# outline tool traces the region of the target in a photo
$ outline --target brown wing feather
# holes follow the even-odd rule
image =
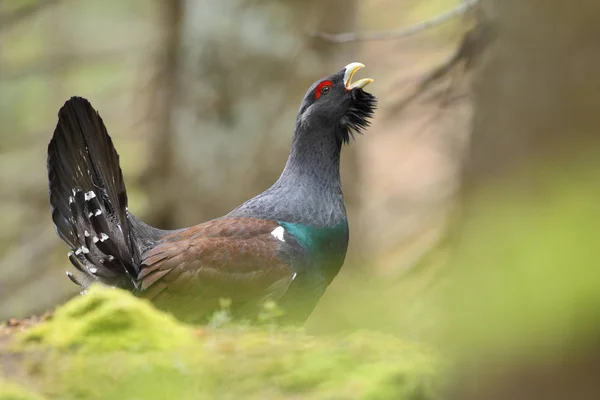
[[[144,254],[140,273],[138,277],[143,294],[158,305],[176,312],[185,309],[196,314],[205,314],[217,305],[219,298],[232,298],[234,305],[241,305],[270,297],[276,300],[284,294],[295,276],[293,269],[278,256],[278,248],[283,243],[270,233],[279,226],[276,222],[249,218],[230,218],[212,221],[190,228],[178,231],[164,237],[159,244]]]

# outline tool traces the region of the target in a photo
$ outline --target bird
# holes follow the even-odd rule
[[[67,272],[67,276],[84,291],[91,285],[97,283],[127,290],[182,320],[197,323],[207,321],[223,304],[223,299],[228,299],[233,317],[254,319],[266,302],[272,301],[284,312],[281,321],[292,324],[305,322],[344,263],[349,242],[349,228],[340,178],[340,154],[343,145],[368,128],[377,107],[377,98],[363,89],[374,80],[369,78],[352,81],[354,74],[365,65],[354,61],[332,75],[318,80],[309,88],[301,103],[295,123],[290,153],[280,176],[271,187],[240,205],[224,216],[183,229],[163,230],[144,223],[129,211],[127,194],[117,152],[101,117],[86,98],[73,96],[59,110],[57,124],[48,147],[47,164],[51,216],[57,234],[70,248],[68,259],[78,272]]]

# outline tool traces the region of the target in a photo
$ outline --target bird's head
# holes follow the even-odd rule
[[[302,102],[298,116],[298,123],[316,128],[334,126],[339,141],[347,143],[354,132],[359,133],[368,126],[376,108],[376,98],[362,89],[374,80],[367,78],[352,82],[352,78],[357,71],[365,66],[360,63],[354,62],[349,64],[341,70],[330,76],[319,80],[310,87]]]

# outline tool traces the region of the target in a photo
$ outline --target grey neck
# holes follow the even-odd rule
[[[292,143],[292,148],[285,167],[280,177],[271,187],[261,194],[243,204],[228,215],[233,216],[246,216],[311,225],[318,227],[331,227],[336,225],[346,217],[345,205],[341,188],[339,164],[342,140],[334,128],[319,127],[315,130],[298,120]]]
[[[312,130],[302,125],[298,124],[292,142],[291,150],[285,167],[280,177],[275,185],[280,184],[294,183],[313,184],[318,186],[323,189],[327,188],[333,190],[341,190],[340,179],[340,163],[341,141],[337,140],[334,132],[330,132],[322,129]]]

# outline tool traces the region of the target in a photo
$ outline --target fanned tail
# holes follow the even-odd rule
[[[60,109],[56,129],[48,147],[48,157],[47,164],[52,218],[58,234],[70,247],[69,260],[83,274],[77,276],[66,272],[72,281],[84,287],[95,281],[129,289],[135,289],[140,257],[132,235],[127,206],[127,196],[117,153],[100,116],[86,99],[74,96]]]

